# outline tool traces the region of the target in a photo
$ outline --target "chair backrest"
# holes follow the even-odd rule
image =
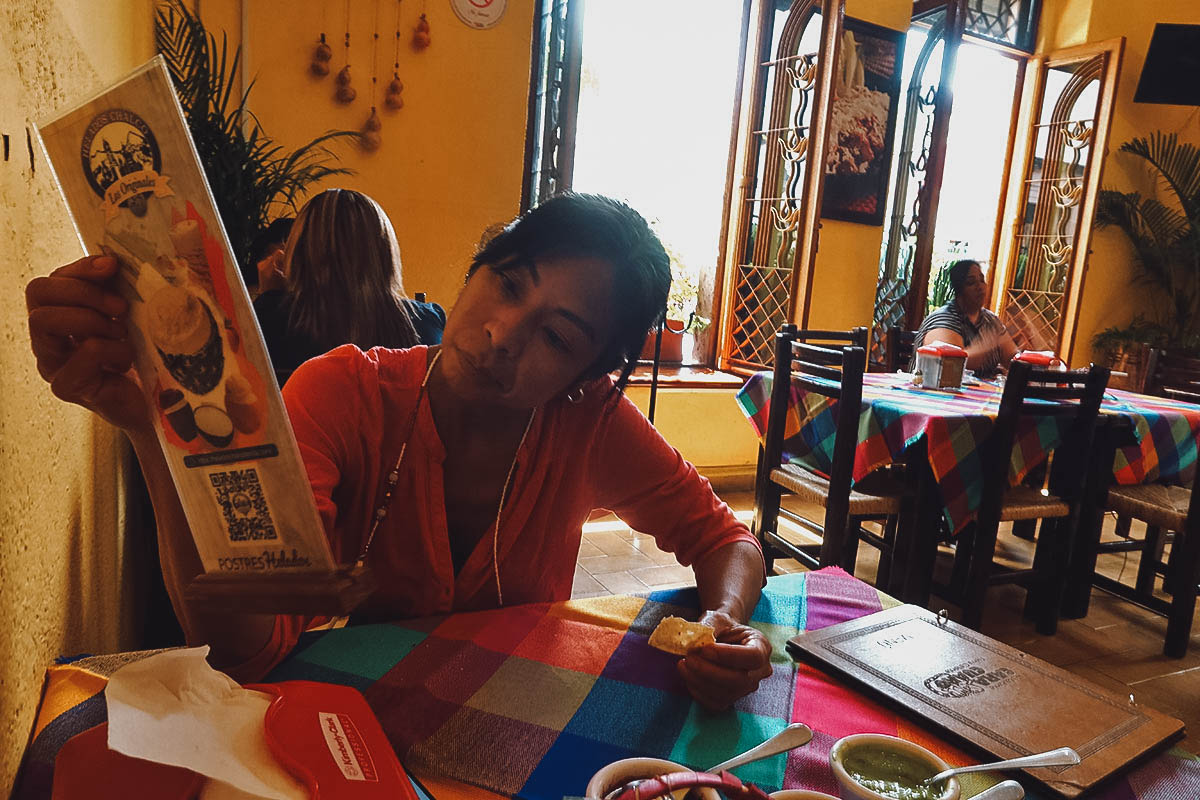
[[[885,358],[887,372],[892,373],[901,370],[908,370],[912,361],[916,332],[900,327],[890,327],[886,333]]]
[[[861,327],[846,331],[802,330],[788,323],[776,335],[775,368],[764,453],[768,470],[780,466],[787,415],[774,410],[787,408],[793,385],[836,399],[836,430],[830,478],[830,493],[849,489],[856,446],[866,356],[867,328]]]
[[[1007,477],[1020,418],[1024,416],[1053,416],[1067,421],[1068,426],[1055,452],[1050,478],[1051,491],[1069,501],[1076,499],[1083,490],[1099,411],[1110,372],[1106,367],[1092,365],[1088,368],[1063,372],[1034,366],[1024,362],[1014,361],[1008,373],[995,425],[982,450],[985,487],[980,510],[981,517],[986,511],[998,510],[1008,483]]]
[[[1163,396],[1172,396],[1173,391],[1200,392],[1200,359],[1173,353],[1163,349],[1151,348],[1147,364],[1145,393]]]

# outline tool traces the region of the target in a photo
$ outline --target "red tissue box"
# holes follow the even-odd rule
[[[249,685],[245,687],[275,696],[264,717],[266,744],[287,772],[306,787],[312,800],[419,800],[378,721],[359,691],[349,687],[306,681],[293,681],[274,684]],[[130,797],[151,797],[166,800],[195,800],[206,778],[190,770],[129,757],[108,749],[106,722],[71,738],[56,757],[52,796],[54,800],[123,800]]]

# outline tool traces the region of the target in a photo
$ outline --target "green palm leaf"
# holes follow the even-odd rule
[[[1200,149],[1189,143],[1180,143],[1176,134],[1153,133],[1149,137],[1132,139],[1119,148],[1144,160],[1153,168],[1155,178],[1170,191],[1179,207],[1133,192],[1125,193],[1106,188],[1099,193],[1095,221],[1098,227],[1117,226],[1126,234],[1136,253],[1137,280],[1161,290],[1168,302],[1160,319],[1163,330],[1168,332],[1168,345],[1190,347],[1197,341],[1197,326],[1200,322]]]
[[[1123,144],[1120,149],[1143,158],[1157,169],[1163,179],[1177,197],[1185,213],[1195,225],[1200,215],[1200,149],[1189,143],[1180,144],[1176,133],[1165,134],[1158,130],[1146,138],[1136,138]]]

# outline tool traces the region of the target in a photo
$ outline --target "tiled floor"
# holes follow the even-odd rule
[[[1071,671],[1115,692],[1134,695],[1142,703],[1184,720],[1191,735],[1181,745],[1191,752],[1200,751],[1200,612],[1193,626],[1192,646],[1184,659],[1168,659],[1161,654],[1166,621],[1157,615],[1095,589],[1087,618],[1062,621],[1055,637],[1041,637],[1022,616],[1024,591],[1015,585],[991,589],[983,632],[1001,641]],[[671,554],[659,550],[651,537],[632,531],[611,514],[587,522],[574,580],[574,597],[642,592],[695,584],[691,569],[679,565]],[[1100,568],[1115,578],[1123,570],[1126,580],[1136,572],[1137,554],[1101,556]],[[753,508],[753,495],[740,491],[723,496],[741,519],[748,522]],[[877,561],[872,548],[863,546],[857,574],[866,581],[873,580]],[[1006,535],[1002,555],[1020,560],[1030,551],[1030,544]],[[802,569],[795,561],[777,560],[776,570],[783,572]]]

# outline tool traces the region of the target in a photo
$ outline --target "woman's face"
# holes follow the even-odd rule
[[[966,280],[963,286],[961,295],[965,306],[969,309],[976,309],[981,308],[986,304],[988,295],[988,287],[981,268],[977,265],[972,265],[969,269]]]
[[[613,267],[607,262],[596,258],[546,257],[522,263],[500,272],[484,264],[468,280],[448,318],[442,341],[441,370],[454,391],[465,400],[514,408],[534,408],[569,390],[583,371],[592,364],[608,344],[613,334]]]

